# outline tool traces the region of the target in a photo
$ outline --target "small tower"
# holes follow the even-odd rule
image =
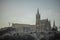
[[[55,19],[53,23],[53,28],[55,28]]]
[[[55,24],[55,20],[53,23],[53,29],[51,30],[56,31],[57,31],[57,26]]]

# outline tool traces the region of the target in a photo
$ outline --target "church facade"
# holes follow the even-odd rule
[[[14,23],[13,22],[12,27],[16,29],[16,31],[20,33],[20,32],[29,33],[33,32],[36,33],[37,37],[40,38],[45,36],[45,33],[49,32],[50,30],[51,32],[51,28],[50,21],[47,19],[45,19],[41,20],[41,17],[39,13],[39,9],[37,9],[36,20],[36,24],[35,25],[25,24]]]

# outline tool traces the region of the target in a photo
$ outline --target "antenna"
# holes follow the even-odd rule
[[[10,28],[10,22],[8,22],[9,26]]]

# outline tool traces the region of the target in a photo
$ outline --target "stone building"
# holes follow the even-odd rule
[[[35,25],[25,24],[13,23],[12,26],[13,27],[17,30],[16,31],[20,33],[21,32],[22,32],[26,33],[24,32],[28,33],[32,32],[36,34],[38,38],[46,37],[44,36],[48,33],[47,32],[51,31],[51,27],[50,22],[48,19],[45,19],[41,20],[41,17],[39,13],[39,9],[37,9],[36,20],[36,24]]]

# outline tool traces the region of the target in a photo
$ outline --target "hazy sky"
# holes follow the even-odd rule
[[[12,23],[20,23],[24,24],[22,23],[27,24],[35,24],[35,19],[37,11],[37,8],[39,8],[40,16],[41,14],[41,19],[46,19],[47,18],[51,21],[51,25],[55,19],[56,22],[55,22],[57,26],[60,26],[60,0],[12,0],[14,1],[10,0],[3,0],[1,1],[0,2],[0,28],[7,27],[9,22]]]

